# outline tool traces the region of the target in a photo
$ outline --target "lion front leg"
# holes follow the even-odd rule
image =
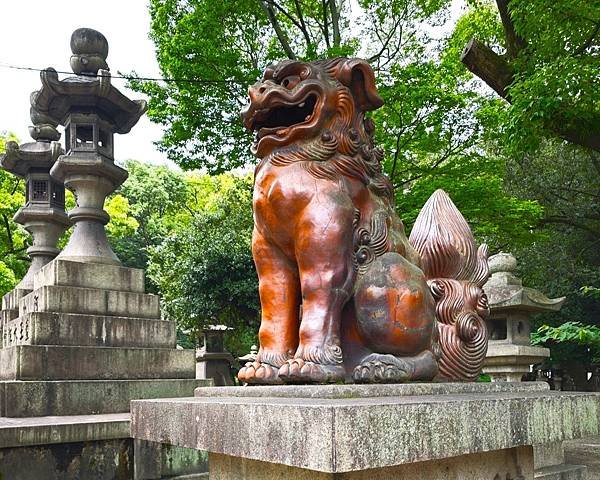
[[[340,338],[341,315],[343,307],[350,297],[355,276],[352,263],[352,222],[353,208],[349,205],[340,205],[330,201],[326,210],[326,202],[317,206],[302,220],[296,244],[296,256],[298,263],[302,296],[302,315],[300,327],[299,345],[293,359],[287,361],[279,371],[279,377],[288,382],[336,382],[344,379],[345,373]]]
[[[298,345],[299,314],[300,298],[300,282],[296,268],[277,247],[269,242],[255,229],[252,242],[253,257],[256,265],[259,279],[259,293],[261,304],[261,323],[259,331],[260,348],[256,360],[247,364],[239,370],[238,377],[241,382],[266,384],[281,383],[279,376],[279,368],[289,359],[293,357]]]

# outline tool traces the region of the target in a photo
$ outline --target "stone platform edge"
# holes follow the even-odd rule
[[[453,392],[452,384],[446,384],[447,393],[367,397],[335,398],[292,398],[268,396],[251,397],[227,396],[227,390],[234,392],[236,387],[220,387],[221,396],[132,401],[132,436],[137,439],[164,442],[183,447],[200,449],[215,453],[324,472],[347,472],[398,465],[565,440],[598,434],[600,430],[600,394],[549,391],[536,386],[518,389],[506,383],[504,389],[492,386],[488,392]],[[387,387],[404,389],[412,387],[404,386]]]

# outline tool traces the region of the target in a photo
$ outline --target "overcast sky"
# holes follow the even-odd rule
[[[0,29],[0,63],[39,68],[53,67],[57,70],[70,72],[69,61],[71,53],[69,44],[71,34],[76,28],[85,27],[93,28],[104,34],[109,43],[109,53],[107,61],[112,74],[134,70],[140,75],[153,77],[160,76],[154,53],[154,44],[148,39],[149,23],[147,0],[28,0],[2,2],[2,25]],[[31,92],[40,88],[41,84],[38,72],[13,70],[0,67],[0,131],[15,132],[21,142],[31,141],[27,128],[31,123],[29,116],[29,96]],[[132,158],[159,164],[166,163],[165,156],[156,150],[152,142],[161,138],[161,127],[153,124],[144,116],[128,135],[115,135],[115,156],[118,161]],[[138,93],[125,89],[125,80],[113,79],[113,84],[132,99],[144,98]]]

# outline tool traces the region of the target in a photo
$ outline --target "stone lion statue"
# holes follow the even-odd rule
[[[260,160],[256,168],[253,200],[254,224],[252,251],[258,274],[262,315],[259,335],[260,347],[256,360],[243,366],[238,375],[241,382],[261,384],[353,381],[358,382],[397,382],[443,378],[472,380],[479,374],[488,345],[484,317],[490,312],[482,287],[488,277],[486,245],[477,249],[469,227],[448,196],[441,189],[434,193],[419,215],[409,242],[402,222],[394,210],[394,195],[391,183],[381,170],[382,150],[373,145],[374,123],[364,114],[384,105],[376,89],[374,74],[368,63],[359,59],[337,58],[315,62],[285,61],[267,68],[261,81],[249,88],[250,104],[242,113],[244,125],[257,134],[252,150]]]

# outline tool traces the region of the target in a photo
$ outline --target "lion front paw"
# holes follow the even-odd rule
[[[287,361],[279,370],[279,378],[288,383],[332,383],[344,380],[344,367],[340,364],[331,365],[327,364],[320,364],[304,360],[300,358],[295,358]]]
[[[371,355],[353,370],[353,378],[356,383],[401,383],[411,379],[413,369],[411,364],[401,358],[395,357],[391,355]]]
[[[279,384],[283,383],[279,376],[277,368],[265,363],[254,361],[255,362],[250,362],[240,369],[238,373],[238,379],[242,382],[252,384]]]

